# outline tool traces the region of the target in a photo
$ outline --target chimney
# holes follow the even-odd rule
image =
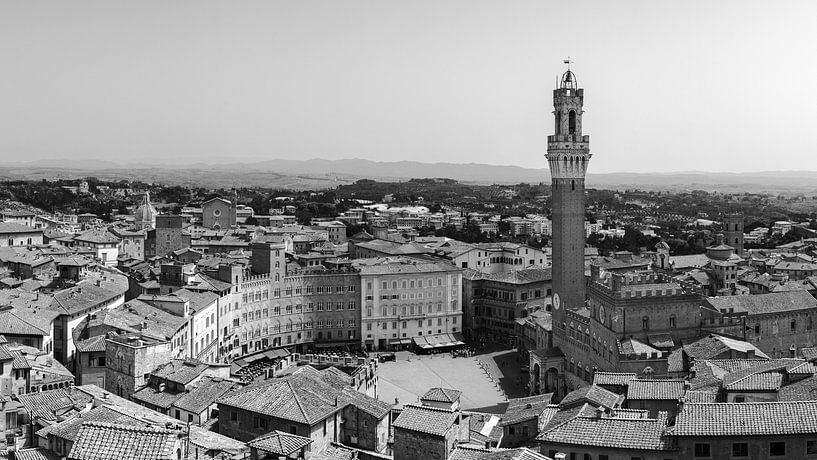
[[[716,245],[720,245],[724,244],[724,236],[722,233],[718,233],[716,236]]]
[[[603,418],[605,411],[603,407],[600,406],[596,408],[596,418],[599,419]]]

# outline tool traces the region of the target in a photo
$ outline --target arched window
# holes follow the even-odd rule
[[[555,134],[558,135],[562,134],[561,131],[562,114],[561,110],[556,112],[555,123]]]
[[[576,114],[575,110],[570,110],[569,113],[569,121],[568,119],[569,127],[568,134],[572,135],[576,134]]]
[[[645,316],[643,317],[642,318],[642,329],[646,330],[649,329],[649,317]]]

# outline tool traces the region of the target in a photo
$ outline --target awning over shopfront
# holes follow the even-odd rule
[[[413,337],[412,340],[415,345],[423,349],[432,349],[434,345],[431,345],[427,342],[426,337],[420,336],[416,337]]]
[[[413,337],[412,340],[415,345],[423,349],[433,349],[446,348],[465,345],[461,335],[457,334],[444,333],[434,335]]]

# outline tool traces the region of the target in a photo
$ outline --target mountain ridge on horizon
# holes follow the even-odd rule
[[[317,157],[304,160],[278,159],[223,162],[197,161],[193,163],[179,162],[147,163],[139,161],[122,162],[89,158],[83,159],[46,159],[27,161],[0,162],[0,167],[23,168],[56,168],[100,170],[138,167],[148,169],[199,169],[230,168],[252,166],[259,166],[288,169],[298,165],[334,164],[342,165],[347,164],[367,163],[379,165],[462,166],[489,168],[504,168],[528,171],[549,171],[547,167],[537,168],[508,164],[499,165],[486,163],[441,161],[437,162],[425,162],[412,160],[387,161],[366,159],[357,157],[337,159],[329,159]],[[753,175],[800,174],[810,175],[817,174],[817,170],[764,170],[735,172],[729,171],[696,170],[677,171],[630,171],[622,170],[591,173],[587,175],[616,175],[620,174],[635,175]],[[315,173],[305,169],[305,173]]]
[[[416,178],[449,178],[463,182],[483,184],[507,184],[548,182],[550,177],[548,168],[531,168],[513,165],[492,165],[479,163],[425,162],[411,160],[393,161],[379,161],[355,158],[334,160],[315,158],[307,160],[283,160],[277,159],[213,164],[204,160],[189,164],[148,164],[136,161],[124,163],[109,160],[73,159],[37,160],[29,162],[0,162],[7,178],[37,178],[62,175],[77,176],[99,174],[109,177],[138,178],[140,174],[157,181],[169,180],[178,183],[185,172],[190,173],[190,181],[211,184],[216,181],[215,173],[241,173],[242,184],[249,171],[254,175],[253,185],[263,181],[263,174],[275,175],[285,185],[304,181],[326,186],[334,182],[347,183],[358,179],[389,180],[401,181]],[[639,186],[661,188],[699,185],[704,186],[718,186],[808,188],[817,182],[817,171],[708,172],[692,170],[679,172],[615,172],[589,173],[586,178],[589,187]]]

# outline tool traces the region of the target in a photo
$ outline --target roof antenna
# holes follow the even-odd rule
[[[562,62],[568,66],[568,69],[566,70],[570,71],[570,65],[573,61],[572,62],[569,55],[568,57]]]

